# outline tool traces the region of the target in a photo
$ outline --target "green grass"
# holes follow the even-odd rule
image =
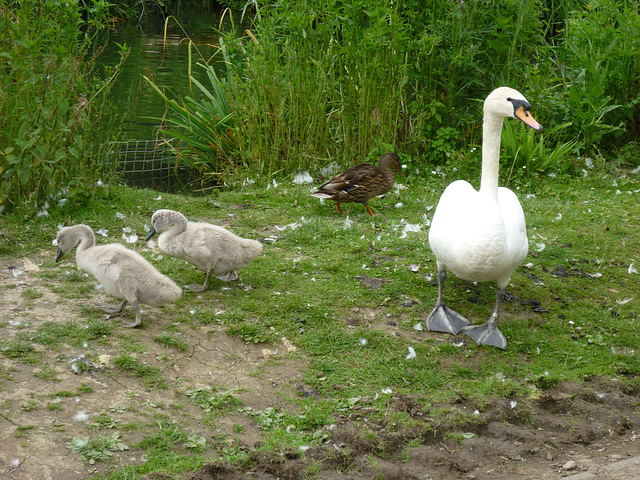
[[[286,407],[256,410],[234,390],[180,386],[181,402],[197,404],[207,417],[204,428],[212,428],[218,416],[230,412],[247,417],[257,424],[263,436],[261,449],[272,451],[320,443],[336,413],[349,413],[365,407],[372,418],[386,416],[391,398],[409,396],[425,414],[422,420],[394,411],[390,418],[406,429],[419,424],[421,431],[457,440],[474,431],[474,417],[451,407],[451,402],[463,397],[480,409],[492,398],[510,399],[535,395],[566,380],[579,382],[594,376],[615,376],[637,392],[640,364],[637,292],[640,288],[640,277],[629,266],[639,267],[640,222],[638,174],[616,175],[592,172],[588,178],[539,178],[512,181],[510,187],[518,192],[527,217],[531,253],[512,277],[499,323],[510,344],[505,351],[478,346],[467,340],[462,348],[451,342],[452,337],[414,330],[426,318],[436,300],[437,286],[427,275],[436,275],[435,259],[428,245],[426,219],[430,218],[444,183],[438,174],[424,178],[409,175],[401,180],[408,188],[371,202],[378,216],[372,219],[360,205],[344,205],[346,213],[340,216],[332,205],[309,197],[310,186],[297,186],[284,177],[277,188],[256,185],[233,191],[217,191],[208,196],[180,196],[149,191],[115,186],[96,191],[93,199],[76,207],[51,208],[49,219],[31,216],[25,211],[0,217],[1,248],[8,257],[34,256],[43,250],[51,251],[57,225],[82,223],[116,232],[129,225],[142,237],[155,208],[173,208],[190,218],[225,225],[240,235],[265,241],[265,253],[240,273],[240,282],[213,282],[212,291],[197,295],[186,292],[178,303],[161,307],[169,320],[150,346],[141,342],[136,330],[128,333],[93,312],[94,280],[76,272],[73,260],[63,265],[45,262],[39,275],[63,297],[77,295],[81,286],[91,285],[80,297],[89,307],[81,312],[86,321],[50,322],[20,332],[16,340],[0,340],[0,353],[11,360],[37,364],[41,349],[62,349],[66,345],[110,345],[121,352],[111,361],[117,370],[140,378],[147,388],[166,393],[169,406],[173,373],[136,358],[154,347],[158,356],[188,351],[191,346],[181,336],[190,329],[207,327],[212,342],[222,329],[237,342],[260,345],[270,350],[281,349],[283,336],[298,348],[293,357],[304,361],[304,385],[318,394],[284,400]],[[128,447],[145,450],[146,464],[110,471],[101,479],[138,478],[151,471],[177,472],[200,467],[213,448],[222,457],[243,466],[250,460],[233,436],[243,434],[241,424],[214,446],[208,437],[159,420],[152,428],[144,429],[144,440]],[[445,301],[475,321],[484,321],[493,309],[495,284],[471,284],[450,276],[445,289]],[[132,247],[180,284],[203,281],[204,274],[183,261],[153,254],[141,242]],[[94,436],[97,461],[119,442],[110,435]],[[421,232],[402,233],[405,224],[422,224]],[[366,288],[365,279],[382,279],[379,288]],[[40,375],[53,379],[50,368],[42,366]],[[98,238],[99,245],[120,240],[112,238]],[[83,438],[74,448],[89,449]],[[117,219],[115,212],[126,213],[126,220]],[[411,346],[417,358],[406,358]],[[459,175],[449,171],[447,183]],[[77,394],[60,391],[57,397]]]

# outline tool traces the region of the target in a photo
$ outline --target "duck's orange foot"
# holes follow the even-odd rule
[[[374,217],[377,215],[373,213],[369,205],[367,203],[366,208],[367,210],[370,215],[370,216]]]

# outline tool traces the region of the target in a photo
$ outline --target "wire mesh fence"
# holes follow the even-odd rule
[[[106,167],[120,175],[128,185],[144,188],[150,188],[163,191],[175,191],[184,190],[186,185],[196,179],[195,171],[178,163],[175,150],[178,141],[174,139],[161,139],[159,140],[134,140],[109,142],[106,157]]]

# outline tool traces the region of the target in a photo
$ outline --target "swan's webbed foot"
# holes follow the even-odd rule
[[[435,307],[427,318],[426,321],[426,326],[428,330],[432,331],[450,333],[455,335],[469,325],[470,322],[462,315],[443,304],[440,304]]]
[[[98,307],[106,313],[109,314],[113,315],[117,315],[122,314],[127,303],[127,302],[128,301],[124,300],[117,306],[113,305],[99,305]]]
[[[124,323],[121,323],[120,326],[126,328],[132,328],[137,327],[142,325],[141,315],[140,308],[138,301],[131,303],[135,313],[135,318],[134,322],[128,324]]]
[[[505,337],[498,328],[495,322],[489,321],[482,325],[475,325],[464,327],[461,331],[472,339],[479,345],[483,345],[494,346],[504,350],[507,345],[507,341]]]

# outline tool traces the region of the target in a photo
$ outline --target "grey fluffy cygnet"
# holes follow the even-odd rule
[[[63,256],[77,245],[76,256],[77,267],[93,275],[103,286],[106,291],[123,302],[118,306],[106,306],[102,307],[106,313],[121,314],[128,302],[132,304],[135,314],[135,321],[130,324],[122,324],[123,327],[136,327],[142,325],[140,303],[153,306],[174,302],[180,299],[182,292],[179,286],[168,277],[160,273],[141,255],[119,244],[95,245],[95,236],[92,229],[86,225],[81,224],[63,228],[57,234],[58,251],[54,261],[59,262]]]
[[[221,280],[226,281],[238,279],[237,270],[245,268],[257,257],[263,253],[263,245],[258,241],[240,237],[222,227],[202,222],[189,222],[183,214],[173,210],[161,209],[154,213],[151,220],[151,228],[146,240],[151,239],[156,233],[165,230],[158,238],[158,245],[161,251],[170,256],[182,258],[206,273],[206,278],[203,285],[189,285],[189,290],[193,292],[204,292],[209,288],[211,277],[215,275]]]

